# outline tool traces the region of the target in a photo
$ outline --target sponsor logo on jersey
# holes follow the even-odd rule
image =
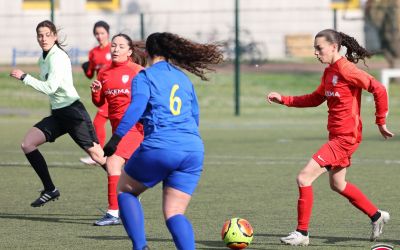
[[[340,97],[340,96],[339,92],[335,91],[337,92],[333,91],[325,91],[325,96],[328,97]]]
[[[371,250],[393,250],[394,248],[393,246],[386,244],[377,244],[373,246],[372,245]]]
[[[106,56],[105,56],[107,61],[111,60],[111,53],[107,53]]]
[[[127,83],[129,79],[129,75],[123,75],[122,77],[122,81],[125,85]]]
[[[107,95],[113,95],[113,96],[121,94],[130,94],[130,93],[129,89],[108,89],[104,92],[106,96]]]
[[[336,75],[334,75],[332,79],[332,83],[334,87],[337,83],[338,81],[338,76]]]

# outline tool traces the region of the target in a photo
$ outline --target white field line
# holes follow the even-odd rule
[[[302,165],[306,164],[309,158],[296,157],[289,157],[281,158],[262,156],[249,156],[217,155],[206,155],[205,160],[205,165],[229,165],[233,166],[238,165],[243,165],[244,161],[248,165]],[[391,160],[379,159],[354,158],[351,163],[361,165],[359,164],[394,165],[400,165],[400,160],[398,159]],[[80,162],[78,158],[74,161],[48,161],[48,165],[51,167],[70,166],[87,166]],[[0,166],[29,166],[29,163],[26,161],[0,161]]]

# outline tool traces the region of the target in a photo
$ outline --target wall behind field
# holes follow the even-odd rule
[[[80,61],[84,61],[86,52],[96,44],[92,31],[93,24],[99,20],[107,21],[111,27],[111,35],[121,31],[128,34],[134,39],[140,39],[141,34],[140,21],[140,12],[144,17],[144,29],[145,35],[160,31],[169,31],[200,42],[225,42],[229,54],[232,47],[234,35],[234,0],[150,0],[120,0],[119,8],[115,10],[86,10],[86,0],[59,0],[59,5],[55,12],[55,23],[61,30],[61,36],[67,45],[67,50],[72,48],[81,52]],[[306,35],[312,38],[320,30],[333,27],[333,13],[330,7],[330,0],[278,0],[240,0],[241,39],[249,54],[244,58],[255,57],[259,59],[279,59],[288,57],[287,42],[285,38],[290,36],[295,38],[299,35]],[[11,64],[13,49],[29,51],[40,51],[36,39],[35,28],[38,22],[50,18],[50,10],[29,10],[22,8],[22,0],[0,0],[0,29],[3,30],[0,41],[0,64]],[[364,36],[362,14],[361,10],[338,11],[338,29],[355,37],[360,43],[364,45]],[[17,63],[30,63],[36,61],[36,56],[17,57]],[[311,51],[313,43],[307,43],[300,43]]]

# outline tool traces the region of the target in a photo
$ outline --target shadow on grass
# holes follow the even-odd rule
[[[61,223],[72,224],[83,224],[92,225],[95,220],[99,218],[94,215],[88,215],[66,214],[45,214],[41,215],[35,214],[16,214],[4,213],[0,213],[0,219],[9,219],[33,221],[42,222]],[[75,218],[77,217],[91,217],[89,218]]]
[[[200,245],[208,246],[205,248],[198,247],[195,249],[228,249],[224,245],[222,241],[202,241],[197,240],[195,244]],[[104,240],[108,241],[109,240],[131,240],[126,236],[79,236],[79,238],[89,239],[100,240]],[[150,246],[152,242],[171,242],[172,244],[172,237],[171,239],[161,238],[146,238],[149,243]]]
[[[368,237],[362,238],[351,237],[335,236],[330,236],[312,235],[310,238],[311,244],[310,242],[310,246],[324,246],[328,245],[340,247],[344,247],[349,248],[347,247],[358,248],[365,248],[365,246],[359,245],[340,245],[340,243],[350,242],[355,241],[359,241],[367,243],[367,242],[371,244],[371,246],[380,243],[384,243],[392,245],[398,245],[400,244],[400,240],[396,239],[380,239],[379,241],[375,242],[371,242]],[[255,234],[255,237],[273,237],[277,239],[278,242],[279,238],[284,236],[286,235],[274,234]],[[312,239],[318,239],[323,241],[323,244],[318,245],[312,244]]]

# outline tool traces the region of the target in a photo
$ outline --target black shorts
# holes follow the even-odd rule
[[[34,127],[38,128],[44,133],[47,142],[53,142],[59,137],[67,133],[68,133],[75,142],[83,149],[87,149],[93,147],[93,143],[99,143],[90,117],[83,104],[78,100],[68,106],[63,108],[52,110],[51,115],[42,119],[41,121],[34,125]]]

